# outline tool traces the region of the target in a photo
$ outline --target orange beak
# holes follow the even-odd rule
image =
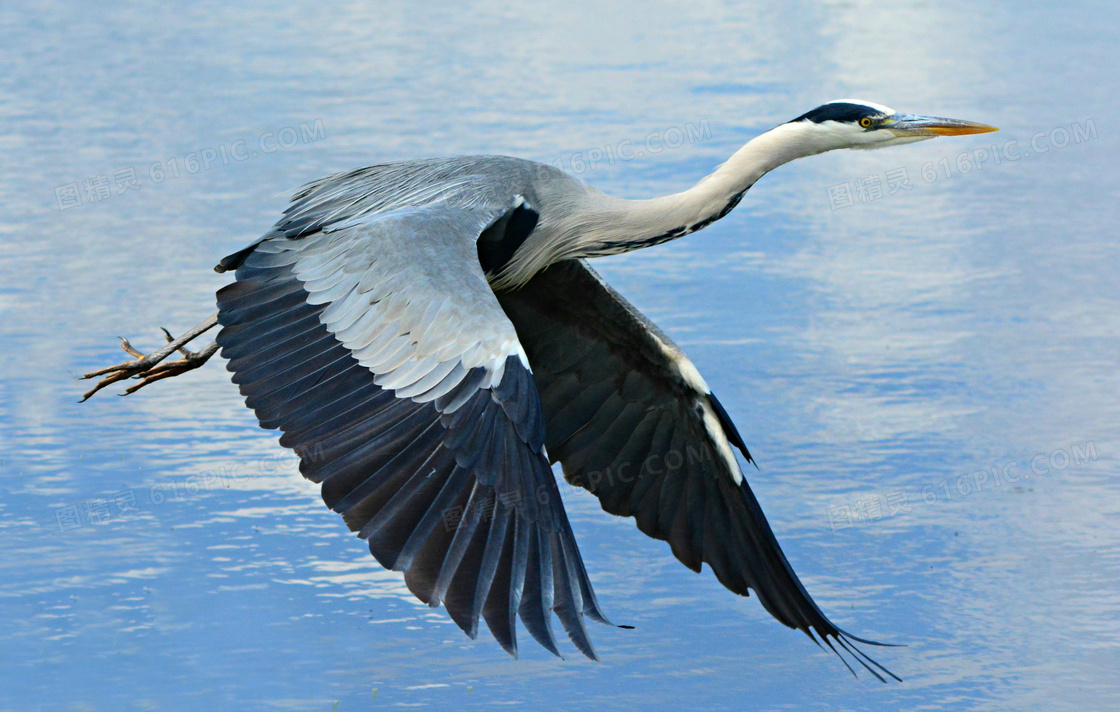
[[[903,114],[899,114],[892,118],[891,122],[883,127],[890,130],[899,136],[948,136],[978,134],[998,131],[998,128],[985,124],[953,119]]]

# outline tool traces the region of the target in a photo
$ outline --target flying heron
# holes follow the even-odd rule
[[[901,113],[874,103],[848,100],[827,103],[754,138],[693,188],[651,200],[616,199],[549,165],[504,156],[469,156],[386,163],[326,177],[302,188],[269,233],[218,263],[217,272],[236,270],[236,281],[217,292],[218,313],[148,356],[122,341],[133,360],[85,375],[104,377],[89,394],[131,376],[142,380],[125,392],[200,367],[219,349],[261,427],[281,430],[280,444],[299,454],[301,474],[320,485],[323,498],[367,544],[380,565],[402,573],[410,592],[433,607],[443,604],[454,621],[473,639],[481,616],[502,648],[516,656],[516,618],[545,649],[560,655],[551,626],[553,612],[578,651],[597,660],[584,619],[605,622],[565,512],[551,465],[559,461],[568,482],[591,491],[610,514],[633,517],[643,534],[668,542],[674,556],[695,572],[706,562],[723,586],[745,597],[751,590],[778,621],[831,648],[852,671],[841,649],[879,679],[891,674],[855,645],[877,643],[845,633],[823,614],[792,570],[743,474],[735,448],[753,465],[746,443],[692,362],[673,341],[600,278],[584,260],[661,244],[695,232],[728,214],[762,175],[794,159],[837,149],[869,149],[997,129],[983,124]],[[222,326],[215,341],[196,353],[184,346],[215,325]],[[161,364],[175,350],[184,357]]]

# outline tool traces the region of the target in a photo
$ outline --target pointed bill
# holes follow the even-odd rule
[[[906,114],[896,114],[885,127],[899,136],[948,136],[978,134],[999,131],[996,127],[980,123],[954,119]]]

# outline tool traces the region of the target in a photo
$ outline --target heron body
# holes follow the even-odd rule
[[[271,232],[221,262],[218,271],[236,270],[236,281],[218,292],[219,345],[235,381],[263,427],[282,430],[281,444],[300,453],[302,475],[322,485],[322,497],[367,544],[382,566],[402,572],[411,592],[431,606],[443,605],[466,634],[475,637],[480,617],[506,651],[517,654],[516,618],[542,646],[559,655],[551,621],[554,613],[578,650],[595,659],[584,619],[606,622],[563,507],[550,464],[560,462],[566,480],[595,494],[606,512],[634,518],[642,533],[668,542],[675,557],[696,572],[706,563],[724,586],[745,597],[751,590],[778,621],[849,653],[875,675],[885,671],[854,646],[857,640],[827,620],[792,571],[744,476],[740,462],[752,462],[744,441],[694,365],[670,339],[601,279],[584,260],[650,246],[689,234],[726,215],[763,174],[792,159],[838,148],[865,148],[993,129],[977,124],[903,115],[879,105],[836,101],[764,133],[689,191],[650,200],[615,199],[550,166],[510,157],[475,156],[388,163],[325,178],[302,188]]]

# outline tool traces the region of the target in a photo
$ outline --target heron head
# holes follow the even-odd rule
[[[937,137],[991,132],[999,129],[984,124],[960,120],[901,113],[883,105],[857,100],[837,100],[822,105],[787,123],[797,125],[805,138],[818,144],[821,151],[844,148],[872,149],[914,142]]]

